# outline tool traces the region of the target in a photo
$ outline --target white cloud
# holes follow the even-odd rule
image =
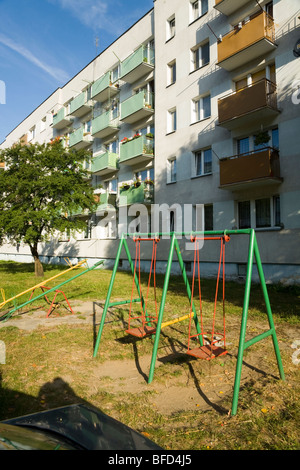
[[[49,0],[53,3],[58,3],[63,9],[68,10],[79,20],[86,26],[96,30],[100,28],[103,29],[108,29],[112,27],[112,24],[109,18],[108,13],[108,5],[106,1],[100,0]]]
[[[50,65],[42,61],[37,57],[29,50],[22,45],[13,41],[13,40],[6,36],[0,33],[0,43],[12,50],[16,52],[22,56],[30,62],[57,80],[62,83],[65,83],[69,78],[68,74],[63,70],[59,68]]]

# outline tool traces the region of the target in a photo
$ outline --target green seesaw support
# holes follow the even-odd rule
[[[64,285],[74,280],[99,266],[104,263],[103,262],[102,260],[93,265],[92,267],[85,269],[85,270],[69,279],[46,291],[18,306],[16,306],[11,310],[0,317],[1,321],[7,321],[13,314],[13,313],[17,311],[39,299],[46,296],[50,293],[58,289]]]
[[[240,386],[243,358],[245,350],[252,345],[270,336],[272,337],[275,354],[281,379],[285,380],[284,374],[271,308],[264,273],[254,229],[245,229],[243,230],[207,231],[202,232],[176,233],[135,234],[135,236],[141,238],[170,237],[171,241],[162,294],[155,333],[150,333],[154,338],[154,342],[149,374],[148,383],[150,384],[153,379],[158,348],[166,299],[174,254],[176,252],[179,264],[186,288],[191,307],[193,318],[199,337],[200,345],[203,346],[203,339],[201,336],[197,313],[194,305],[190,287],[177,237],[190,236],[213,236],[249,235],[249,243],[247,269],[240,334],[235,379],[231,413],[234,416],[237,412],[238,401]],[[142,296],[139,283],[126,239],[132,237],[132,234],[124,234],[120,240],[101,320],[94,348],[94,352],[93,356],[96,357],[100,343],[107,312],[109,307],[136,302],[141,302],[144,308],[145,302]],[[253,266],[254,258],[255,258],[265,303],[268,319],[269,329],[261,334],[247,341],[245,340],[250,296]],[[122,250],[123,246],[124,247],[134,279],[139,297],[135,299],[116,302],[110,302],[112,292]]]

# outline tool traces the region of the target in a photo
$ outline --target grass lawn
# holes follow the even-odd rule
[[[154,338],[136,339],[127,335],[128,308],[123,306],[109,311],[97,357],[93,358],[93,350],[101,313],[99,306],[105,299],[111,275],[110,271],[96,269],[64,285],[64,291],[76,314],[72,315],[63,308],[59,308],[46,320],[47,303],[40,300],[13,314],[12,318],[0,322],[0,341],[4,341],[6,352],[5,364],[0,364],[0,420],[78,402],[87,402],[144,434],[165,449],[200,450],[300,450],[299,419],[300,374],[297,354],[300,349],[300,287],[268,286],[270,300],[286,379],[280,380],[271,337],[257,343],[245,351],[237,415],[230,416],[244,292],[244,283],[226,282],[226,334],[228,354],[210,361],[196,360],[186,355],[189,321],[177,323],[162,330],[153,383],[148,384],[147,379]],[[0,262],[0,286],[3,298],[7,299],[31,288],[41,281],[35,278],[33,265],[10,262]],[[169,320],[190,312],[184,284],[180,277],[172,276],[167,297],[164,320]],[[253,284],[251,292],[247,334],[252,337],[266,330],[268,325],[260,286]],[[214,304],[215,280],[202,280],[202,298],[205,324],[210,328]],[[131,299],[132,276],[124,272],[118,272],[111,300]],[[62,273],[56,280],[46,284],[52,287],[79,273],[81,269],[65,274],[65,266],[44,266],[45,280]],[[18,328],[18,322],[32,319],[40,311],[45,321],[32,329]],[[157,278],[157,297],[161,298],[164,277],[160,274]],[[78,323],[60,323],[59,318],[76,317]],[[30,293],[16,299],[19,305],[29,299]],[[0,316],[6,310],[14,306],[12,302],[0,309]],[[90,311],[80,309],[82,304],[91,305]],[[97,317],[93,316],[93,304],[97,304]],[[146,287],[148,277],[144,275],[143,282]]]

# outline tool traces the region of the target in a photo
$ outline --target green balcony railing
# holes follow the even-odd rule
[[[131,83],[137,80],[142,76],[153,69],[154,65],[154,48],[146,46],[142,46],[134,52],[121,63],[121,67],[120,78]]]
[[[111,97],[115,96],[118,92],[118,84],[113,84],[111,81],[111,72],[109,71],[104,75],[94,82],[91,88],[91,98],[100,101],[104,101]]]
[[[154,112],[154,94],[150,92],[141,91],[121,103],[121,107],[120,118],[123,121],[131,123],[148,115]]]
[[[86,133],[82,127],[70,133],[69,142],[69,148],[73,147],[82,148],[91,144],[92,142],[92,137],[90,133]]]
[[[101,138],[105,137],[118,130],[119,126],[119,118],[112,118],[112,114],[111,110],[99,115],[99,116],[92,120],[92,135],[96,137],[101,137]]]
[[[53,128],[61,129],[71,124],[72,121],[70,117],[67,116],[67,111],[65,107],[62,107],[57,113],[53,115]]]
[[[105,153],[100,155],[96,157],[94,157],[91,163],[91,172],[99,175],[108,173],[108,172],[117,170],[118,168],[118,155],[115,153],[107,152]]]
[[[115,208],[116,204],[117,197],[116,193],[113,193],[109,191],[100,194],[99,203],[99,204],[96,211],[102,210],[109,205],[114,206]]]
[[[136,187],[132,185],[128,189],[122,188],[120,190],[119,203],[118,201],[119,206],[123,206],[130,205],[138,203],[143,204],[152,204],[154,201],[154,186],[146,183],[142,183]]]
[[[127,141],[121,144],[120,149],[120,163],[130,164],[134,162],[141,157],[152,158],[154,155],[154,139],[148,138],[144,135],[137,137]],[[133,160],[133,162],[130,161]]]
[[[90,102],[87,99],[87,92],[85,91],[80,94],[74,98],[73,99],[70,103],[70,115],[79,116],[83,115],[88,112],[92,109]]]

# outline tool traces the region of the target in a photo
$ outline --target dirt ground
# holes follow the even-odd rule
[[[184,361],[185,368],[180,361],[171,359],[185,352],[171,348],[161,356],[158,352],[155,371],[168,361],[172,361],[172,373],[168,375],[168,380],[161,381],[153,380],[151,384],[147,383],[151,360],[151,354],[130,360],[111,360],[100,364],[96,363],[88,385],[91,394],[96,391],[100,380],[102,388],[107,386],[110,392],[116,394],[120,391],[126,393],[137,393],[150,390],[154,393],[151,399],[154,406],[160,414],[169,415],[180,411],[200,409],[204,411],[214,409],[222,413],[228,413],[228,409],[223,408],[224,397],[232,396],[233,392],[240,323],[240,319],[235,317],[231,322],[230,329],[233,333],[227,337],[227,344],[228,354],[212,361],[200,360],[189,357]],[[43,310],[37,310],[29,314],[15,315],[7,321],[0,321],[0,327],[15,326],[22,330],[30,331],[40,327],[58,326],[62,324],[79,325],[83,324],[92,326],[95,321],[98,326],[103,308],[96,302],[73,302],[72,307],[75,314],[69,313],[59,316],[52,313],[47,319],[47,312]],[[244,356],[241,385],[248,383],[253,383],[258,380],[267,382],[275,377],[279,378],[277,363],[273,348],[270,345],[268,350],[254,347]],[[298,366],[300,359],[300,326],[284,324],[280,324],[276,330],[281,352],[288,360],[288,365]],[[260,322],[248,322],[249,332],[254,336],[260,333]]]

